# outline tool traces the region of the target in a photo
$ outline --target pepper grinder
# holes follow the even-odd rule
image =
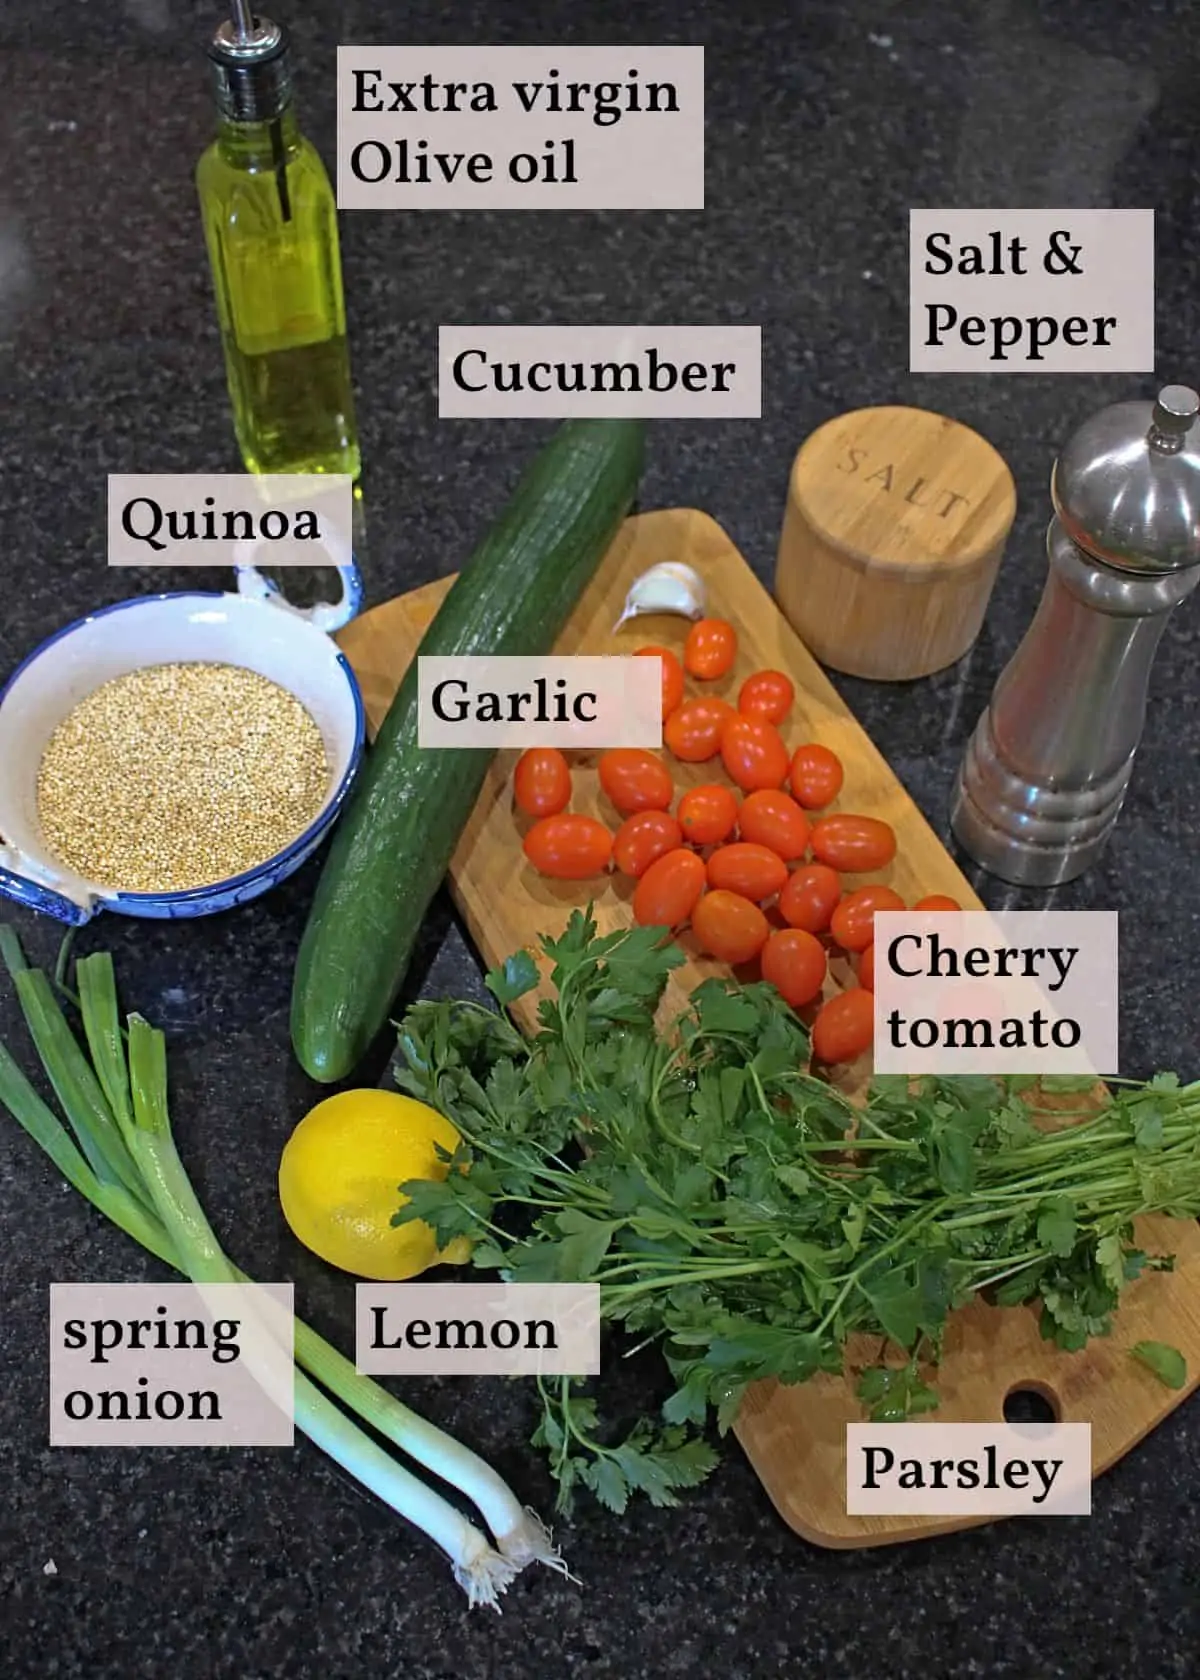
[[[955,791],[951,827],[962,848],[989,872],[1012,884],[1045,887],[1076,879],[1100,858],[1123,803],[1142,733],[1152,663],[1169,615],[1200,583],[1200,398],[1190,388],[1171,384],[1156,399],[1107,406],[1076,431],[1055,463],[1050,486],[1054,513],[1046,536],[1050,572],[1036,616],[1000,678],[964,756]]]

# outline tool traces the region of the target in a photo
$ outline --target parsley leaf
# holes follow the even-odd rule
[[[1096,1264],[1105,1282],[1118,1293],[1129,1276],[1125,1248],[1118,1234],[1109,1232],[1097,1242],[1095,1253]]]
[[[1072,1253],[1077,1239],[1077,1225],[1074,1206],[1069,1198],[1059,1197],[1046,1203],[1039,1215],[1037,1226],[1038,1241],[1054,1255],[1065,1257]]]
[[[879,1366],[864,1371],[857,1386],[857,1394],[867,1407],[870,1422],[901,1422],[936,1409],[938,1404],[936,1393],[920,1379],[915,1363],[910,1363],[898,1368]]]
[[[608,1250],[617,1227],[617,1223],[597,1220],[575,1208],[568,1208],[554,1216],[554,1225],[562,1239],[558,1246],[558,1271],[561,1281],[586,1281],[591,1279]]]
[[[862,1282],[860,1286],[870,1303],[877,1323],[888,1337],[903,1349],[908,1350],[916,1343],[921,1326],[923,1302],[920,1288],[908,1269],[895,1268],[877,1275],[872,1280]]]
[[[606,1453],[581,1463],[579,1470],[579,1478],[595,1495],[600,1504],[618,1515],[623,1515],[627,1507],[631,1490],[631,1484],[622,1466],[616,1456]]]
[[[501,1007],[506,1007],[536,988],[539,977],[536,963],[528,951],[520,950],[507,958],[500,967],[490,970],[485,977],[485,984],[496,998]]]
[[[1178,1391],[1187,1385],[1187,1368],[1185,1358],[1177,1348],[1157,1341],[1141,1341],[1130,1350],[1132,1356],[1149,1368],[1167,1387]]]

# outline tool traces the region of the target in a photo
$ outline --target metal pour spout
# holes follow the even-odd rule
[[[247,45],[251,40],[255,30],[255,22],[250,5],[244,0],[232,0],[232,18],[236,40],[239,45]]]

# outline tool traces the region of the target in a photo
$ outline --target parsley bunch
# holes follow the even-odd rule
[[[585,1385],[572,1378],[540,1383],[543,1413],[534,1443],[547,1449],[565,1510],[580,1484],[617,1512],[636,1490],[667,1506],[717,1462],[701,1430],[712,1413],[725,1433],[749,1384],[769,1376],[787,1384],[843,1369],[846,1338],[860,1332],[880,1339],[879,1363],[859,1375],[858,1392],[873,1420],[902,1420],[937,1406],[920,1366],[937,1359],[949,1311],[984,1290],[999,1304],[1039,1303],[1043,1334],[1069,1350],[1108,1332],[1123,1285],[1144,1269],[1170,1267],[1133,1246],[1133,1218],[1147,1212],[1200,1216],[1200,1087],[1181,1088],[1172,1074],[1123,1091],[1092,1118],[1052,1134],[1035,1126],[1037,1092],[1081,1082],[975,1078],[877,1078],[859,1108],[810,1073],[808,1032],[772,986],[711,979],[698,986],[667,1037],[656,1030],[655,1013],[670,971],[685,960],[663,929],[631,928],[600,937],[589,915],[576,910],[561,938],[542,940],[555,995],[540,1002],[538,1033],[525,1039],[504,1014],[469,1003],[430,1000],[411,1006],[400,1025],[400,1086],[450,1117],[463,1137],[445,1182],[408,1181],[394,1224],[425,1219],[443,1244],[462,1234],[474,1240],[473,1263],[513,1281],[598,1281],[604,1320],[660,1349],[676,1385],[657,1419],[642,1419],[624,1440],[612,1440]],[[486,978],[502,1009],[538,985],[538,965],[521,951]]]

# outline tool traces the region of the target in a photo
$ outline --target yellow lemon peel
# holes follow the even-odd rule
[[[285,1220],[298,1241],[329,1264],[359,1277],[379,1281],[399,1281],[415,1277],[434,1265],[465,1263],[473,1245],[460,1237],[439,1252],[432,1227],[419,1220],[393,1228],[391,1218],[405,1200],[397,1187],[409,1179],[445,1179],[448,1167],[434,1145],[453,1152],[460,1140],[456,1129],[447,1118],[411,1097],[381,1088],[342,1092],[319,1103],[298,1124],[284,1148],[279,1166],[279,1196]]]

